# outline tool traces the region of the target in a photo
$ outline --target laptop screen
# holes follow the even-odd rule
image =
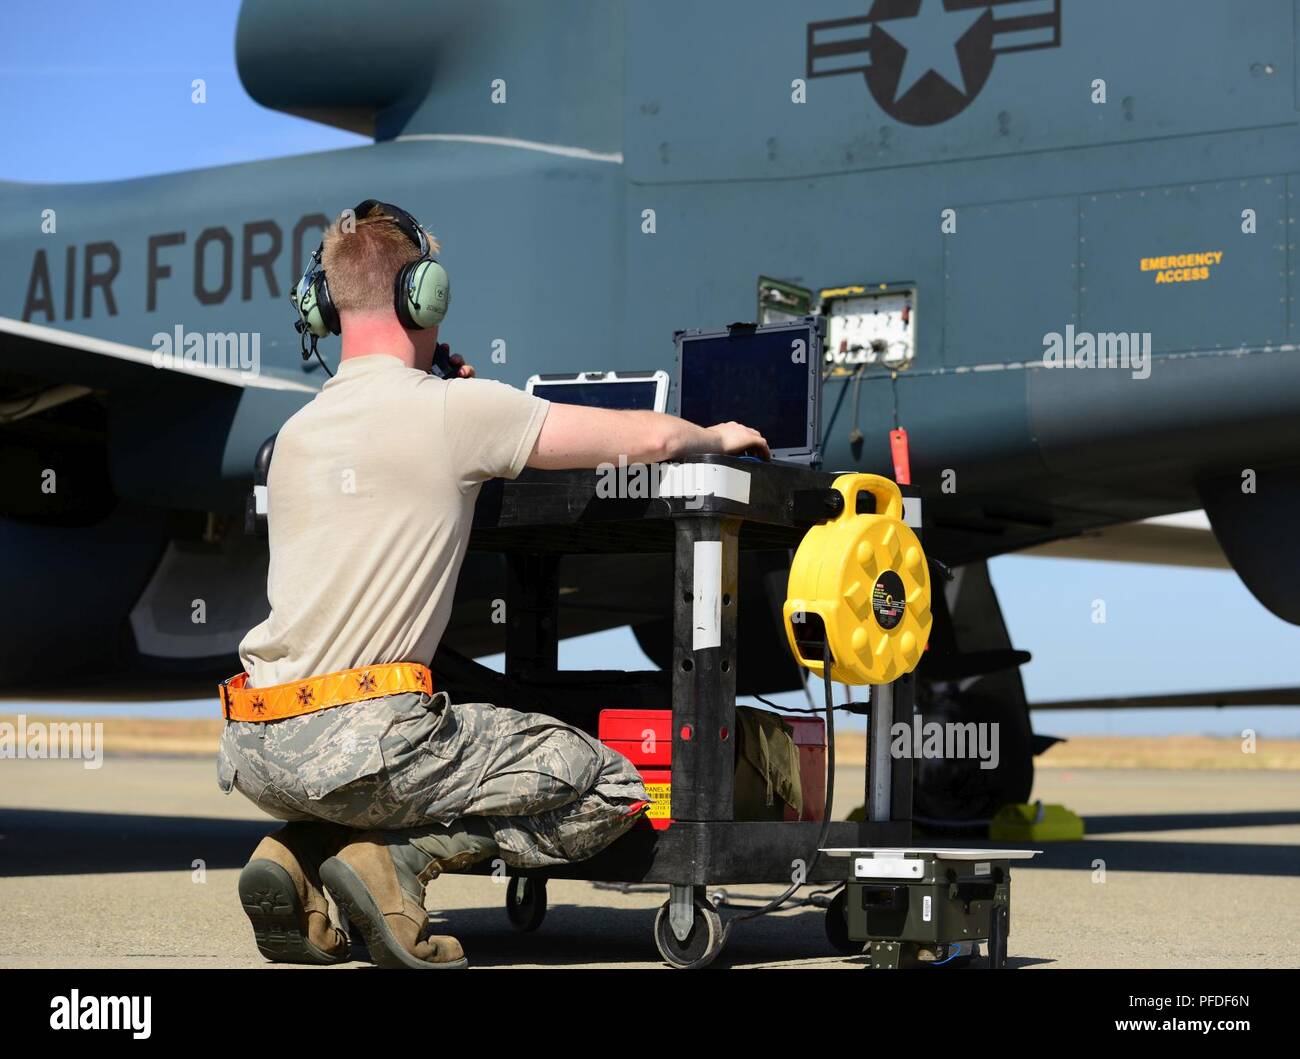
[[[619,410],[654,410],[657,386],[653,381],[639,382],[594,382],[556,383],[536,382],[531,389],[532,394],[550,401],[600,408]]]
[[[819,447],[817,403],[820,384],[820,348],[815,327],[804,322],[722,332],[683,333],[679,338],[679,415],[703,427],[733,419],[762,433],[776,458],[811,459]]]
[[[603,372],[596,371],[567,374],[532,375],[526,382],[526,392],[551,401],[602,409],[664,411],[667,403],[668,375],[664,370],[653,371]]]

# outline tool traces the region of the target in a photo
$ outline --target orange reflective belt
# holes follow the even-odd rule
[[[243,672],[218,686],[224,718],[235,721],[274,721],[360,701],[409,692],[433,693],[432,673],[426,666],[412,663],[396,663],[357,668],[308,678],[301,681],[262,688],[247,688],[248,674]]]

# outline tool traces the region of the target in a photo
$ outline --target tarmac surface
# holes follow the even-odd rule
[[[1297,967],[1300,958],[1300,773],[1290,771],[1042,769],[1034,797],[1064,804],[1085,816],[1089,835],[1082,843],[1048,844],[1043,855],[1014,873],[1010,962],[1017,967]],[[109,756],[97,771],[70,760],[0,760],[0,907],[6,912],[0,967],[265,967],[234,894],[237,872],[260,836],[277,825],[237,794],[221,795],[210,760]],[[538,932],[517,936],[505,919],[503,884],[485,876],[444,876],[430,885],[428,902],[440,927],[460,938],[473,967],[663,967],[651,938],[654,912],[666,898],[666,888],[616,889],[580,881],[550,881],[548,914]],[[803,905],[738,926],[717,962],[735,967],[856,968],[863,960],[834,954],[825,938],[822,909]],[[862,768],[842,768],[836,792],[837,817],[861,803]],[[744,905],[779,893],[779,886],[726,886],[728,900]],[[943,847],[951,840],[918,840]]]

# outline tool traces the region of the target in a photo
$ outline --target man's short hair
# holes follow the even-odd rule
[[[341,214],[325,233],[322,261],[327,276],[331,300],[340,312],[372,312],[392,308],[394,304],[394,281],[402,267],[420,256],[418,249],[396,224],[391,216],[378,210],[373,210],[367,216],[353,220],[350,211]],[[437,252],[440,244],[427,232],[431,252]]]

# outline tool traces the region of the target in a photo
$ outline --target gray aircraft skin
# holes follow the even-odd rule
[[[0,186],[0,546],[5,578],[0,681],[27,690],[85,673],[89,687],[139,689],[158,671],[186,678],[232,669],[237,640],[264,613],[265,544],[240,533],[255,452],[323,382],[323,371],[302,359],[287,296],[328,220],[368,196],[401,204],[439,237],[454,296],[442,335],[483,374],[521,387],[533,372],[673,368],[673,331],[754,319],[761,275],[815,291],[856,286],[914,289],[915,351],[907,370],[838,371],[825,382],[825,467],[893,474],[888,430],[907,428],[913,481],[926,496],[926,549],[960,570],[948,589],[922,685],[930,711],[1019,724],[1023,764],[1000,793],[1024,793],[1031,741],[1017,665],[983,564],[988,558],[1120,523],[1204,506],[1228,559],[1264,606],[1300,623],[1300,574],[1286,543],[1300,490],[1300,383],[1293,257],[1300,136],[1292,2],[1086,0],[819,0],[807,3],[391,0],[357,14],[348,3],[268,0],[241,10],[235,47],[242,84],[262,105],[374,136],[365,147],[109,183]],[[631,622],[652,658],[666,650],[659,574],[651,563],[568,566],[567,634]],[[257,373],[155,366],[156,336],[180,330],[257,338]],[[1042,359],[1049,334],[1149,340],[1149,371],[1045,367]],[[485,602],[500,594],[500,564],[471,558],[448,642],[474,655],[500,648]],[[770,622],[746,637],[738,669],[749,691],[793,687],[793,669]],[[26,416],[25,404],[68,384],[91,391]]]

